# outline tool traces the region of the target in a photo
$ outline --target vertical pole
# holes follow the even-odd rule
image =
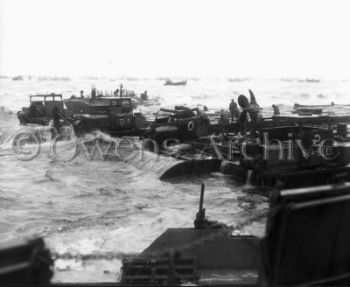
[[[204,193],[205,186],[204,183],[201,183],[201,191],[200,198],[199,207],[199,211],[200,213],[203,209]]]

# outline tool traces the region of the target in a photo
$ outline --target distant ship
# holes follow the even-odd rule
[[[303,80],[298,80],[298,82],[302,82],[315,83],[319,83],[320,81],[320,79],[311,78],[307,78]]]
[[[38,76],[38,81],[69,81],[72,80],[68,77],[55,77],[57,76],[53,77],[41,76],[39,78]]]
[[[11,79],[14,81],[22,81],[23,79],[23,77],[21,76],[16,76]]]
[[[166,80],[166,83],[165,81],[164,85],[169,86],[183,86],[187,85],[187,80],[181,81],[176,81]]]
[[[239,82],[248,81],[251,79],[247,78],[228,78],[228,81],[231,82]]]
[[[304,81],[312,83],[318,83],[321,81],[319,79],[309,78],[308,78]]]

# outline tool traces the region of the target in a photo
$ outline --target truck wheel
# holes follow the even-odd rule
[[[193,132],[195,129],[195,123],[192,119],[191,122],[190,120],[187,126],[189,132]]]

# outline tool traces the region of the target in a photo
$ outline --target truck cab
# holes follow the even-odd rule
[[[142,120],[144,118],[138,114],[134,114],[133,109],[132,102],[130,97],[97,97],[89,100],[89,113],[76,114],[74,120],[74,127],[79,131],[91,131],[97,129],[111,132],[115,132],[141,128],[144,123]]]
[[[18,118],[21,124],[34,124],[47,125],[52,118],[52,111],[55,106],[58,108],[59,113],[63,116],[65,115],[63,102],[61,94],[50,93],[52,94],[48,94],[30,95],[30,107],[23,107],[22,110],[17,113]]]

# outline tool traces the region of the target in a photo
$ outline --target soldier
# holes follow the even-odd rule
[[[274,114],[273,112],[274,117],[276,115],[280,115],[280,111],[278,106],[274,104],[272,106]]]
[[[225,112],[225,110],[221,109],[220,113],[219,124],[222,129],[223,132],[226,132],[228,127],[230,123],[230,121],[228,113],[229,112]]]
[[[232,122],[238,118],[239,116],[239,112],[237,104],[234,100],[235,99],[232,99],[230,104],[229,108],[231,115],[231,122]]]
[[[249,109],[248,111],[251,119],[251,131],[252,133],[256,133],[256,132],[259,127],[261,116],[259,113],[259,106],[256,101],[254,93],[249,89],[250,98]]]
[[[148,99],[147,90],[145,90],[144,93],[141,94],[141,100],[143,101],[147,101]]]
[[[242,134],[246,134],[246,132],[248,127],[249,117],[250,119],[250,130],[254,135],[259,127],[261,116],[259,113],[259,106],[256,101],[255,97],[252,91],[250,90],[249,89],[250,97],[250,102],[249,102],[247,97],[243,95],[239,95],[238,102],[239,104],[242,109],[239,119],[240,130]]]
[[[249,118],[248,112],[249,106],[249,102],[246,96],[242,95],[241,94],[238,98],[238,103],[242,110],[238,119],[238,123],[239,127],[238,128],[242,135],[245,135],[247,131],[248,125],[248,116]]]
[[[96,99],[97,93],[96,88],[94,87],[92,87],[91,93],[91,97],[92,99]]]
[[[259,105],[258,105],[254,94],[249,88],[250,99],[250,103],[249,103],[251,107],[252,108],[259,109]]]

